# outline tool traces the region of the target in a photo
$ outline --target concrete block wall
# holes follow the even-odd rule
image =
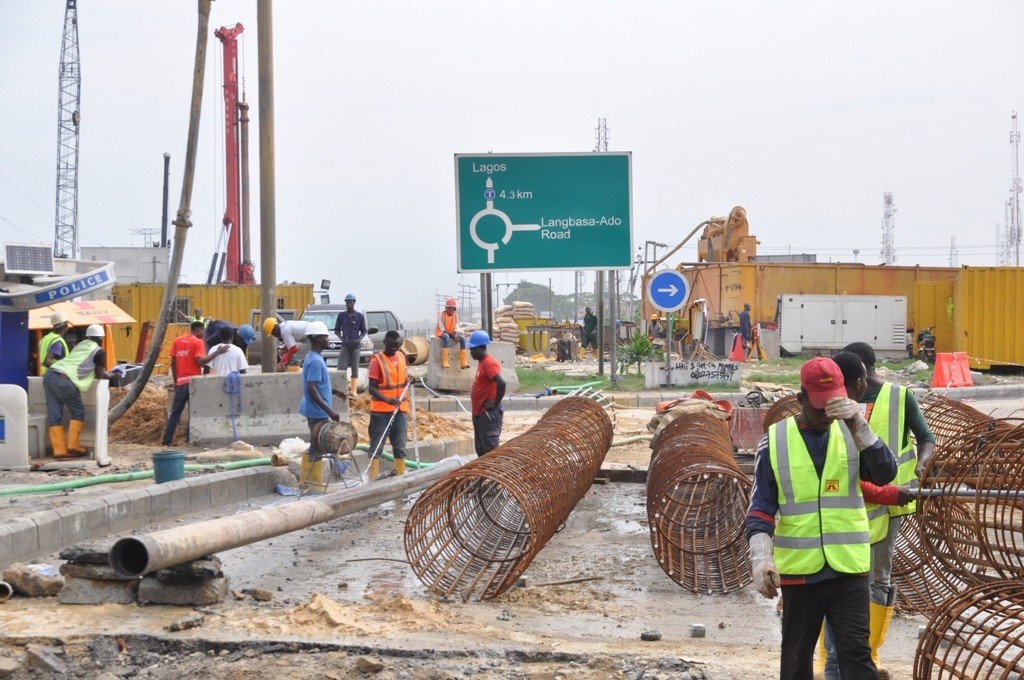
[[[91,459],[101,466],[110,465],[111,461],[108,452],[108,414],[110,406],[109,380],[95,380],[89,390],[82,395],[85,408],[85,423],[80,442],[92,452]],[[45,392],[43,386],[43,377],[28,377],[28,406],[29,416],[40,415],[45,418],[47,414]],[[64,422],[66,428],[68,419],[66,408]],[[48,455],[48,451],[39,452],[40,457]],[[47,446],[50,446],[47,431]]]
[[[231,386],[223,376],[206,376],[193,379],[190,383],[189,410],[189,429],[192,443],[203,446],[224,446],[238,439],[255,445],[276,444],[289,437],[309,438],[309,430],[306,418],[299,413],[299,403],[302,396],[302,373],[241,374],[238,397],[229,393]],[[332,388],[348,391],[346,374],[330,369]],[[333,408],[341,414],[341,420],[348,420],[347,400],[334,396]],[[240,400],[240,411],[232,419],[232,410],[237,408]]]
[[[427,368],[426,383],[431,389],[469,393],[476,375],[478,362],[469,357],[470,368],[459,369],[458,352],[458,343],[453,341],[449,349],[451,350],[450,369],[441,368],[441,342],[439,338],[431,338]],[[515,371],[515,345],[504,342],[493,342],[488,345],[488,352],[497,358],[502,366],[502,376],[507,384],[507,392],[511,393],[519,389],[518,377]]]

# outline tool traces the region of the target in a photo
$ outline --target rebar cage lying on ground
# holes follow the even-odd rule
[[[921,635],[915,657],[914,680],[975,679],[1015,679],[1024,677],[1024,585],[1017,580],[1002,580],[979,585],[948,600],[937,610]]]
[[[647,480],[647,509],[652,547],[659,564],[668,576],[681,586],[694,592],[722,594],[745,587],[752,579],[744,528],[751,487],[749,480],[735,462],[727,424],[720,419],[705,413],[682,415],[664,428],[652,444],[653,452]]]
[[[411,509],[405,525],[404,538],[406,554],[416,576],[433,592],[446,596],[458,595],[463,599],[490,600],[512,586],[560,526],[591,485],[612,443],[613,430],[610,418],[600,404],[582,397],[566,397],[549,409],[533,428],[449,475],[423,493]]]

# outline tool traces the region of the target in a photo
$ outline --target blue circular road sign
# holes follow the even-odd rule
[[[654,274],[649,280],[647,286],[647,293],[648,299],[654,307],[664,312],[675,312],[684,306],[690,293],[690,285],[684,276],[676,270],[668,269]]]

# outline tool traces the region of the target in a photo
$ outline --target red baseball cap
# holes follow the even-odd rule
[[[811,405],[817,409],[823,409],[830,398],[835,397],[847,398],[847,393],[842,372],[839,367],[831,358],[821,357],[813,357],[802,366],[800,376],[801,385],[806,392]]]

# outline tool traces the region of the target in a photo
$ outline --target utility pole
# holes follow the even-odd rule
[[[466,313],[465,320],[470,321],[473,317],[473,297],[477,294],[479,287],[475,285],[458,283],[459,293],[460,307],[466,306]]]
[[[76,259],[78,254],[78,219],[77,206],[81,78],[77,14],[77,0],[66,0],[65,17],[62,41],[59,76],[58,123],[56,185],[56,215],[54,249],[54,257]]]
[[[261,311],[263,320],[276,313],[276,188],[275,161],[273,39],[272,0],[257,0],[257,24],[258,80],[259,97],[258,102],[259,171],[261,286]],[[273,373],[276,365],[276,341],[270,336],[263,335],[262,343],[262,372]]]

